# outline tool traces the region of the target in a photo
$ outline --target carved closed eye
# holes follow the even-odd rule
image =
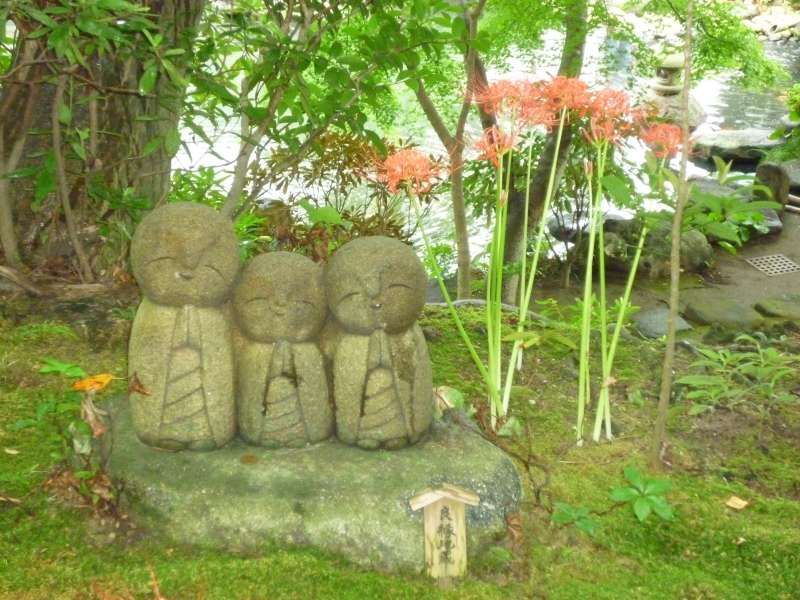
[[[337,304],[339,304],[352,297],[358,296],[361,295],[361,291],[355,291],[348,293],[343,296],[339,299]]]
[[[161,261],[165,261],[174,260],[174,257],[170,256],[162,256],[150,260],[146,262],[147,267],[148,266],[152,264],[157,263]]]
[[[414,289],[410,286],[406,284],[402,283],[394,283],[389,285],[387,289],[398,288],[404,288],[409,290],[413,290]]]

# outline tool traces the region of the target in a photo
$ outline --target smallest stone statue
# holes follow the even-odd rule
[[[421,262],[409,246],[396,239],[376,236],[359,238],[344,245],[330,258],[325,275],[328,302],[333,318],[323,335],[323,343],[331,368],[336,409],[337,435],[341,441],[370,449],[382,447],[392,449],[415,443],[431,424],[433,416],[432,376],[426,341],[417,320],[424,306],[427,277]]]
[[[322,355],[316,343],[316,338],[326,319],[327,309],[321,268],[305,256],[284,252],[276,252],[257,256],[245,268],[234,292],[234,308],[238,329],[236,337],[238,422],[241,437],[251,444],[273,447],[296,447],[326,439],[333,433],[333,412],[329,402],[327,379]]]

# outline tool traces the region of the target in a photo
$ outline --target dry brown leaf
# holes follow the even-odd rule
[[[17,504],[17,505],[21,504],[21,500],[16,498],[10,497],[8,497],[0,495],[0,502],[7,502],[13,504]]]
[[[93,433],[93,437],[98,438],[108,431],[108,427],[106,419],[108,417],[108,413],[96,407],[93,401],[93,393],[88,393],[83,398],[81,404],[81,417],[90,427]]]
[[[725,503],[726,506],[735,510],[742,510],[751,504],[747,501],[740,498],[736,496],[731,496]]]
[[[512,542],[513,543],[517,543],[523,536],[521,515],[518,513],[513,513],[506,516],[507,532]]]
[[[247,453],[240,456],[240,461],[242,464],[249,465],[257,464],[259,461],[259,457],[251,453]]]
[[[4,448],[4,452],[7,454],[12,455],[16,455],[20,454],[20,451],[12,448]]]
[[[131,394],[135,393],[138,394],[148,396],[150,395],[150,391],[142,384],[138,377],[136,371],[129,377],[128,393]]]

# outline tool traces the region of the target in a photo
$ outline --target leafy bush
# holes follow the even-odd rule
[[[762,333],[757,336],[739,335],[735,341],[739,346],[735,349],[729,348],[716,349],[708,347],[697,349],[702,357],[691,364],[691,373],[678,379],[677,383],[686,386],[689,390],[685,396],[694,402],[689,410],[690,414],[699,414],[720,407],[730,408],[749,401],[761,408],[777,402],[793,402],[798,399],[786,390],[786,384],[796,372],[797,358],[768,345],[768,341]]]

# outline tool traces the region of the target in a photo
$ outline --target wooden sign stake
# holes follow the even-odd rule
[[[452,577],[461,577],[466,574],[467,564],[465,505],[478,506],[480,499],[478,495],[449,484],[444,484],[439,487],[425,490],[410,499],[409,503],[413,511],[423,508],[425,554],[428,574],[439,581],[441,585],[448,585]]]

